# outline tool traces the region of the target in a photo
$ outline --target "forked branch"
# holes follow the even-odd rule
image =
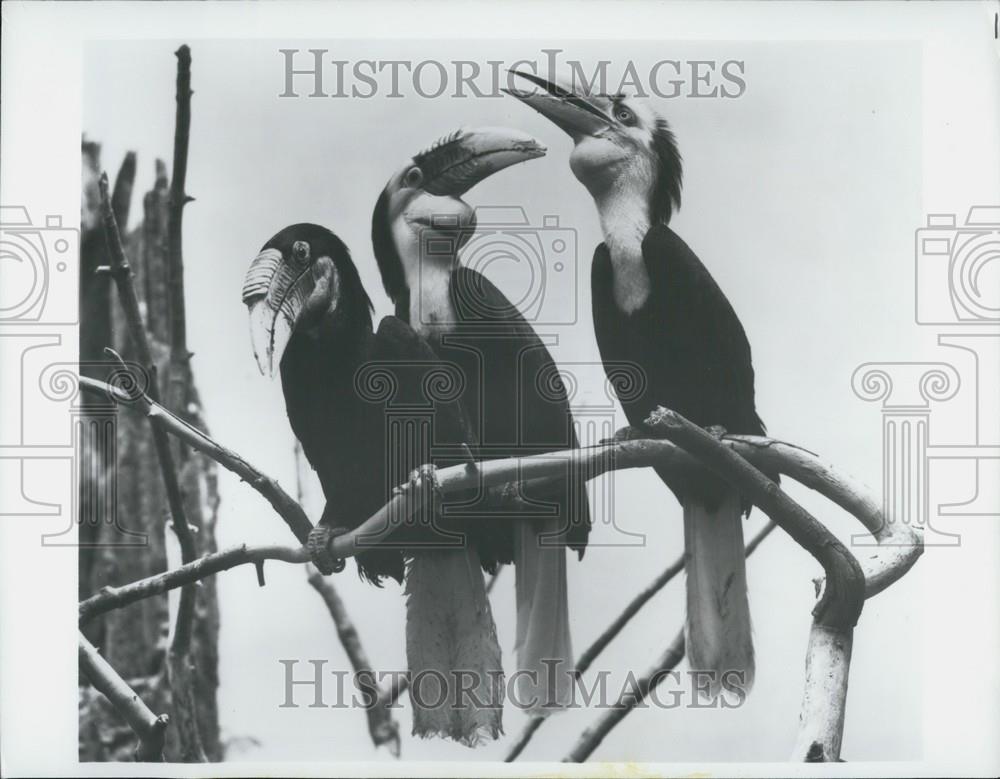
[[[80,377],[80,387],[85,391],[104,395],[118,402],[136,405],[149,419],[153,427],[175,436],[237,475],[267,499],[276,512],[287,524],[301,544],[306,543],[312,524],[299,504],[286,493],[275,480],[265,475],[236,453],[218,443],[208,435],[173,414],[149,396],[141,392],[129,392],[119,387],[85,377]]]
[[[96,689],[102,693],[138,736],[135,758],[138,762],[162,761],[165,733],[169,720],[167,714],[155,715],[101,655],[98,651],[81,633],[79,637],[79,663],[81,671]]]

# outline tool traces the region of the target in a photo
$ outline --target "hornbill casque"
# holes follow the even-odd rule
[[[249,309],[253,348],[262,373],[273,376],[279,367],[288,418],[307,458],[319,476],[327,501],[323,516],[308,541],[314,562],[327,574],[344,566],[330,556],[329,543],[340,530],[356,527],[390,500],[396,478],[389,464],[402,461],[402,473],[414,468],[409,488],[430,477],[433,488],[433,470],[417,467],[431,461],[431,446],[443,441],[461,446],[466,460],[476,440],[459,401],[431,393],[432,407],[427,409],[429,374],[442,364],[424,339],[398,317],[385,317],[373,333],[371,303],[346,246],[329,230],[311,223],[287,226],[264,245],[245,276],[242,299]],[[416,516],[395,530],[386,544],[361,552],[355,557],[362,577],[377,585],[387,576],[402,582],[405,568],[407,620],[406,639],[415,735],[448,737],[470,747],[501,734],[503,676],[500,650],[476,547],[464,542],[463,528],[443,514],[449,502],[443,499],[424,504]],[[386,436],[387,405],[363,389],[365,370],[384,371],[394,388],[395,418],[399,430],[398,407],[409,403],[420,406],[420,416],[433,418],[433,439],[402,445]],[[508,153],[507,142],[494,136],[471,133],[455,151],[456,159],[494,160]],[[463,174],[471,184],[486,174],[479,162],[461,174],[451,169],[436,172],[460,182]],[[419,677],[425,680],[419,697],[414,695]],[[514,158],[526,158],[527,151],[517,151]]]
[[[373,211],[372,241],[386,292],[395,304],[396,314],[430,342],[439,358],[459,367],[466,383],[461,397],[484,459],[514,457],[578,446],[565,389],[548,350],[517,309],[483,274],[459,264],[459,251],[475,231],[475,211],[461,199],[474,183],[513,163],[543,155],[545,150],[531,137],[506,129],[475,130],[508,145],[507,153],[469,158],[463,151],[470,131],[462,130],[445,137],[412,158],[390,178]],[[487,565],[514,562],[517,611],[516,643],[518,705],[531,714],[543,715],[565,708],[572,700],[573,684],[567,589],[566,546],[583,555],[590,527],[586,486],[579,478],[542,485],[520,485],[512,495],[481,494],[468,511],[493,515],[473,523],[481,531],[483,560]]]
[[[592,94],[527,73],[514,71],[529,83],[525,89],[506,90],[564,130],[574,141],[569,167],[595,200],[604,240],[595,251],[592,267],[592,310],[597,343],[605,365],[626,361],[637,365],[645,375],[645,390],[621,402],[632,428],[641,429],[651,410],[662,404],[702,426],[740,434],[763,435],[765,430],[755,408],[754,374],[748,337],[728,300],[699,258],[669,226],[672,213],[680,205],[682,164],[675,137],[667,122],[646,103],[625,96]],[[658,473],[683,505],[687,594],[686,646],[692,670],[712,672],[714,696],[724,678],[748,689],[753,683],[754,663],[741,518],[750,509],[741,496],[719,481],[709,489],[680,482],[664,471]],[[724,677],[725,672],[742,674],[742,678]]]

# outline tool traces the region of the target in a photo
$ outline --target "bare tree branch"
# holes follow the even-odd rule
[[[685,654],[685,639],[684,632],[682,628],[655,664],[644,676],[637,680],[635,691],[630,690],[623,694],[613,707],[605,712],[594,725],[584,730],[574,747],[562,762],[582,762],[586,760],[614,727],[618,725],[631,711],[642,703],[652,690],[656,688],[681,661]]]
[[[495,586],[498,579],[505,567],[503,563],[498,564],[494,573],[490,577],[485,587],[485,591],[488,596],[491,593]]]
[[[85,391],[102,394],[119,402],[137,404],[155,427],[176,436],[238,476],[265,497],[277,513],[286,523],[301,543],[306,544],[312,525],[301,506],[285,492],[276,481],[262,473],[236,453],[218,443],[204,433],[173,414],[154,400],[141,393],[132,393],[115,386],[81,376],[80,387]]]
[[[684,569],[684,555],[675,560],[646,587],[635,596],[623,610],[580,656],[575,665],[575,673],[579,677],[588,670],[594,661],[648,601],[678,574]],[[512,762],[518,758],[537,731],[545,721],[546,717],[532,717],[512,744],[505,758],[505,762]],[[774,522],[768,521],[746,545],[745,553],[748,558],[766,537],[777,527]],[[601,743],[598,739],[594,747]],[[599,737],[602,738],[610,728]],[[624,713],[618,720],[624,718]]]
[[[389,707],[395,702],[389,700],[391,690],[386,690],[380,685],[362,644],[359,633],[349,615],[345,604],[332,580],[323,576],[313,565],[306,565],[307,581],[323,599],[335,627],[341,643],[355,673],[355,681],[365,696],[365,715],[370,735],[376,748],[384,745],[394,757],[399,757],[401,745],[398,726]],[[300,444],[296,439],[293,449],[296,468],[296,495],[299,505],[318,511],[317,496],[311,488],[316,483],[309,480],[311,469]]]
[[[719,441],[706,434],[711,443],[760,465],[765,472],[781,471],[854,513],[880,541],[896,550],[891,554],[874,553],[868,556],[864,575],[871,594],[880,591],[904,574],[922,553],[921,537],[906,524],[885,521],[875,503],[859,491],[855,484],[805,449],[764,437],[729,437]],[[697,478],[704,478],[704,466],[669,440],[645,439],[618,442],[546,454],[457,465],[437,470],[437,485],[442,495],[481,486],[491,487],[516,481],[566,478],[567,466],[589,479],[609,471],[654,466]],[[309,523],[300,506],[269,479],[248,465],[243,459],[145,397],[139,397],[153,423],[188,441],[197,449],[243,477],[266,496],[291,526],[299,516],[301,524]],[[357,528],[336,538],[331,545],[334,556],[349,557],[389,536],[420,504],[422,497],[411,491],[397,495]],[[81,389],[106,393],[111,397],[128,402],[137,400],[125,391],[91,379],[81,378]],[[261,489],[265,484],[273,487],[277,493]]]
[[[156,371],[138,304],[131,268],[126,257],[109,195],[107,174],[102,174],[99,183],[102,219],[109,252],[112,276],[116,282],[130,337],[141,365],[148,371],[150,397],[156,402],[159,390],[156,379]],[[180,543],[183,562],[190,562],[197,557],[196,543],[185,513],[183,498],[167,436],[163,429],[151,426],[152,433],[172,519],[172,527]],[[189,589],[181,594],[172,648],[183,654],[189,646],[194,612],[195,590]]]
[[[248,564],[261,565],[268,559],[301,564],[309,561],[308,551],[302,547],[289,547],[277,545],[251,546],[244,544],[223,551],[206,555],[181,567],[118,587],[104,587],[97,593],[79,604],[79,621],[83,623],[101,614],[186,585],[190,585],[204,578],[240,565]]]
[[[182,750],[182,759],[204,762],[206,758],[199,731],[190,679],[188,655],[191,641],[197,592],[193,586],[187,586],[181,592],[172,641],[167,654],[167,667]],[[153,401],[158,399],[159,389],[146,331],[139,309],[131,268],[127,260],[109,195],[107,174],[102,174],[99,184],[102,220],[110,257],[110,271],[116,283],[130,336],[141,362],[150,377],[149,388]],[[197,545],[186,515],[183,496],[166,432],[156,426],[150,425],[171,516],[170,526],[178,538],[183,563],[188,563],[198,558]]]
[[[647,420],[647,424],[699,459],[709,468],[727,481],[764,512],[822,565],[827,577],[827,585],[813,611],[816,623],[842,629],[853,628],[861,612],[865,596],[865,577],[861,566],[850,552],[830,531],[783,491],[778,485],[747,461],[704,430],[673,411],[660,408]]]
[[[800,727],[793,755],[799,759],[817,762],[837,761],[840,757],[853,631],[861,612],[866,594],[865,574],[860,564],[840,541],[751,464],[722,445],[709,434],[672,411],[659,408],[648,421],[677,444],[701,459],[709,467],[748,497],[822,564],[826,575],[825,586],[815,607],[807,657],[807,676],[800,718]]]
[[[390,707],[394,701],[389,701],[389,694],[378,686],[376,674],[361,643],[357,630],[349,616],[345,605],[332,583],[313,567],[309,566],[308,582],[322,597],[330,613],[340,639],[359,683],[364,686],[366,695],[374,699],[374,703],[366,708],[369,731],[375,747],[386,746],[392,755],[398,758],[400,754],[400,739],[398,723],[394,720]]]
[[[135,752],[136,761],[162,761],[165,733],[169,720],[167,714],[155,715],[101,655],[98,651],[81,633],[79,637],[79,662],[81,671],[96,689],[104,695],[137,735],[139,740]]]
[[[173,165],[171,181],[168,220],[168,273],[171,309],[171,372],[176,368],[187,368],[189,361],[186,338],[186,318],[183,279],[182,226],[184,206],[192,200],[185,191],[191,115],[191,55],[188,45],[182,45],[177,49],[176,105]],[[186,370],[182,370],[178,378],[186,385]],[[183,407],[171,402],[172,409],[180,411]]]
[[[137,163],[136,152],[128,151],[119,169],[112,195],[111,202],[117,224],[125,228],[128,221]]]
[[[718,442],[720,450],[728,446],[767,473],[782,473],[817,491],[858,518],[879,543],[875,550],[863,559],[865,597],[873,597],[907,572],[922,552],[922,537],[906,524],[887,520],[865,490],[808,451],[790,444],[758,437],[734,436]],[[853,628],[829,627],[820,623],[817,616],[811,629],[807,659],[807,675],[799,731],[793,755],[797,760],[818,761],[838,760],[840,752]],[[633,695],[625,696],[593,726],[584,732],[565,760],[574,762],[586,760],[603,739],[639,702]],[[683,656],[683,637],[681,633],[639,685],[640,691],[648,688],[650,681],[673,669]],[[663,423],[679,425],[662,411],[652,420],[654,428]],[[528,739],[540,725],[532,722]],[[743,445],[750,445],[756,451],[746,451]],[[690,447],[689,440],[676,441]],[[715,440],[705,434],[713,446]]]

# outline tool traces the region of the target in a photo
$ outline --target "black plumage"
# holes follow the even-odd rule
[[[642,243],[642,256],[649,279],[649,295],[639,309],[626,314],[615,302],[613,292],[613,268],[607,246],[602,242],[595,251],[592,269],[592,303],[595,332],[603,362],[628,361],[640,366],[645,377],[645,390],[621,401],[629,423],[639,427],[657,405],[669,407],[701,426],[722,426],[730,433],[763,435],[766,430],[755,409],[754,372],[749,341],[734,309],[705,266],[683,240],[666,224],[657,224],[648,231]]]
[[[452,271],[449,292],[456,321],[441,333],[428,337],[439,358],[459,366],[466,380],[461,404],[479,443],[482,459],[499,459],[576,448],[578,444],[566,390],[551,355],[530,324],[494,284],[475,270],[459,266]],[[562,540],[582,558],[591,526],[585,483],[579,478],[547,487],[524,486],[517,514],[560,518]],[[502,562],[511,562],[510,533],[493,532],[492,559]],[[504,525],[493,523],[494,530]]]
[[[345,245],[333,233],[313,225],[293,225],[280,233],[264,248],[276,248],[289,257],[293,241],[309,240],[315,252],[323,252],[333,259],[338,278],[337,303],[333,310],[305,311],[292,334],[279,366],[288,419],[308,461],[317,473],[327,501],[320,523],[327,527],[355,528],[390,500],[393,489],[416,468],[431,461],[429,439],[407,448],[395,448],[385,435],[387,418],[399,425],[432,418],[434,439],[458,443],[474,440],[459,403],[435,398],[426,393],[428,375],[440,369],[440,361],[426,342],[397,317],[385,317],[373,333],[371,303]],[[450,533],[439,515],[433,524],[418,514],[393,533],[386,544],[356,556],[359,574],[376,585],[386,576],[402,582],[404,572],[404,552],[410,543],[440,540],[438,529]],[[363,387],[367,370],[378,370],[395,387],[389,396]],[[399,411],[406,406],[413,409],[411,419]]]
[[[439,359],[458,367],[466,383],[460,399],[478,445],[477,455],[483,459],[500,459],[578,447],[566,390],[550,353],[521,313],[490,280],[472,269],[456,266],[450,277],[449,294],[455,319],[425,334]],[[503,514],[557,516],[565,522],[561,540],[582,557],[590,530],[589,504],[582,479],[549,489],[527,488],[513,511],[509,501]],[[411,296],[419,293],[408,288],[402,262],[394,242],[389,221],[388,196],[383,191],[373,212],[372,242],[386,292],[395,304],[396,316],[409,321]],[[482,562],[488,570],[512,561],[512,530],[509,524],[495,519],[473,525]],[[475,510],[491,512],[482,498]],[[466,229],[475,230],[474,219]]]

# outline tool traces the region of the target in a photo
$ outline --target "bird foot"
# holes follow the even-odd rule
[[[319,524],[311,530],[307,542],[307,548],[312,562],[319,571],[325,576],[343,571],[346,565],[346,559],[333,556],[330,550],[330,545],[335,538],[348,532],[347,528],[339,527],[327,527]]]
[[[717,440],[721,441],[728,433],[726,428],[720,425],[711,425],[704,428],[711,436]]]
[[[423,498],[429,494],[432,500],[436,503],[442,501],[442,495],[437,475],[437,467],[431,464],[424,464],[411,472],[407,482],[393,490],[393,494],[419,498]]]

